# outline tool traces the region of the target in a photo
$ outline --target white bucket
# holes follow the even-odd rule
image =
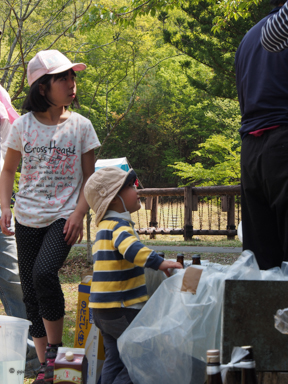
[[[27,346],[28,328],[31,323],[30,321],[24,319],[8,316],[0,316],[0,383],[11,384],[24,384],[24,379],[26,355]]]

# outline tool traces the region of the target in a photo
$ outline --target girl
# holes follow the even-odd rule
[[[85,70],[86,64],[72,62],[57,50],[39,51],[28,65],[27,74],[30,91],[22,107],[30,112],[15,121],[8,139],[8,148],[2,173],[0,186],[2,215],[1,227],[4,234],[9,235],[15,234],[9,229],[11,221],[10,201],[15,173],[22,156],[21,176],[14,211],[16,219],[15,230],[18,254],[20,276],[23,293],[23,299],[26,306],[27,317],[32,323],[30,330],[41,366],[41,370],[33,384],[42,384],[53,381],[54,362],[58,347],[62,345],[63,320],[65,312],[64,307],[64,297],[58,277],[58,272],[66,258],[72,245],[83,237],[83,219],[88,208],[83,191],[86,181],[94,171],[94,148],[101,145],[90,121],[75,112],[70,112],[67,108],[76,98],[75,71]]]

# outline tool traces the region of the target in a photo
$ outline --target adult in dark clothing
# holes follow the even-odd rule
[[[271,16],[278,12],[284,1],[277,3],[277,7],[266,17],[253,27],[244,37],[235,55],[236,75],[237,88],[242,118],[240,133],[242,140],[241,163],[241,193],[243,229],[243,250],[248,249],[254,251],[260,269],[267,269],[277,266],[281,266],[282,260],[288,260],[288,75],[288,50],[276,53],[269,52],[261,46],[261,28]]]

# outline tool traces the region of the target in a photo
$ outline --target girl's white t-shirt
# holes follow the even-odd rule
[[[73,111],[68,119],[60,124],[51,126],[40,123],[34,116],[32,111],[18,118],[13,124],[8,139],[8,147],[21,152],[22,156],[22,163],[21,176],[19,182],[19,191],[16,195],[16,201],[14,209],[15,217],[19,223],[26,226],[39,228],[47,226],[59,218],[67,219],[76,207],[83,178],[81,160],[81,155],[99,146],[100,143],[90,120]]]

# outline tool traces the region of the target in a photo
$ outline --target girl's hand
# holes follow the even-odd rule
[[[8,229],[11,227],[11,222],[12,214],[10,208],[4,208],[3,210],[2,208],[1,219],[1,229],[3,234],[10,236],[16,234]]]
[[[168,260],[165,260],[160,264],[159,269],[159,270],[163,271],[167,276],[168,277],[170,277],[170,272],[169,274],[168,268],[171,268],[182,269],[183,267],[181,263]]]
[[[74,211],[67,220],[62,233],[66,234],[65,238],[64,239],[67,243],[69,245],[74,245],[77,241],[78,237],[79,238],[78,242],[79,244],[82,240],[83,236],[83,218],[84,218],[83,214],[80,214],[76,211]]]

